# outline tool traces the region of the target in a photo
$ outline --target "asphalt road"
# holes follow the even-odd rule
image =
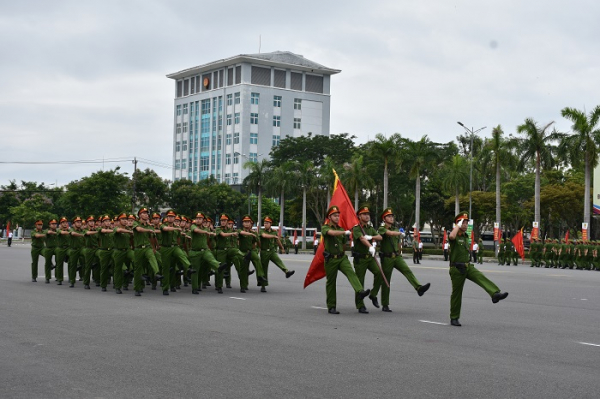
[[[262,294],[254,285],[248,293],[241,294],[234,274],[233,287],[220,296],[212,287],[193,296],[189,287],[167,297],[147,289],[142,297],[134,297],[132,290],[120,295],[94,287],[85,291],[81,282],[74,287],[30,281],[29,247],[16,245],[10,248],[0,245],[0,398],[114,398],[118,397],[167,398],[199,397],[205,398],[417,398],[599,398],[600,390],[600,272],[497,266],[491,263],[478,267],[510,296],[496,305],[480,287],[466,281],[460,328],[449,326],[449,301],[451,286],[445,262],[424,259],[421,265],[410,265],[421,283],[431,282],[431,289],[420,298],[402,275],[394,271],[390,306],[394,313],[385,313],[367,303],[370,315],[357,314],[352,289],[343,275],[338,275],[338,316],[326,312],[324,279],[303,290],[303,281],[312,257],[307,255],[282,255],[283,261],[297,273],[289,279],[272,264],[268,292]]]

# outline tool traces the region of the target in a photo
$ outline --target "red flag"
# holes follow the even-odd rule
[[[502,231],[500,228],[498,231],[498,243],[500,243],[501,245],[502,241]]]
[[[347,230],[349,230],[359,223],[356,213],[346,191],[334,169],[335,180],[333,192],[329,206],[330,207],[336,205],[340,210],[340,217],[339,226]],[[326,277],[325,269],[325,265],[323,253],[324,251],[324,240],[321,239],[315,256],[312,261],[306,276],[304,284],[304,288],[305,288],[312,283]]]
[[[568,229],[565,235],[565,238],[564,238],[567,243],[569,239],[569,231]]]
[[[10,223],[10,221],[7,222],[6,231],[6,239],[9,235],[10,229],[11,228]]]
[[[525,257],[525,255],[523,240],[523,229],[521,229],[511,240],[514,245],[516,250],[520,256],[523,261]]]
[[[471,230],[470,241],[471,241],[470,246],[470,250],[473,251],[474,237],[474,230]]]

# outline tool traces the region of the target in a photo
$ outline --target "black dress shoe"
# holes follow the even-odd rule
[[[225,278],[229,278],[230,277],[230,273],[227,269],[223,274],[224,279]]]
[[[56,265],[52,264],[51,266],[51,270],[54,270],[56,267]]]
[[[58,285],[62,285],[62,281],[58,281],[57,284]]]
[[[223,271],[227,268],[227,264],[225,263],[221,263],[219,267],[218,268],[218,272],[222,272]]]
[[[292,276],[292,274],[293,276],[295,272],[294,270],[290,270],[285,273],[286,274],[286,278],[288,278]]]
[[[156,280],[160,281],[161,280],[165,277],[164,276],[160,274],[156,274],[155,276]]]
[[[116,289],[115,292],[117,294],[122,294],[122,293],[121,289]]]
[[[261,277],[257,277],[258,284],[256,285],[260,286],[264,283],[268,283],[268,280],[263,276],[259,276]]]
[[[362,306],[364,307],[359,308],[358,311],[358,312],[363,314],[367,314],[369,313],[366,308],[367,307]]]
[[[192,290],[192,294],[197,295],[199,294],[199,291],[197,290]]]
[[[157,285],[152,285],[151,289],[154,290],[158,289],[157,288]]]
[[[169,295],[169,291],[167,290],[163,290],[163,295]]]
[[[142,280],[147,282],[150,281],[149,276],[145,274],[142,274],[141,278]]]
[[[330,308],[328,311],[329,314],[340,314],[340,312],[335,309],[337,308]]]
[[[392,310],[388,307],[390,306],[385,305],[382,307],[382,311],[385,312],[392,312]]]
[[[135,296],[141,296],[141,292],[139,291],[135,291]]]
[[[266,293],[267,291],[265,287],[262,287],[261,290],[261,292]]]
[[[220,294],[223,294],[223,292],[222,288],[218,287],[220,288],[217,288],[217,292]]]
[[[243,288],[241,288],[240,291],[241,293],[245,293],[247,291]]]
[[[90,289],[90,285],[84,285],[84,289],[88,289],[89,290]]]
[[[70,288],[74,288],[74,284],[72,282],[69,286]]]
[[[50,280],[45,280],[45,283],[48,284],[50,283]]]
[[[255,270],[252,270],[248,272],[248,276],[249,276],[255,273]]]
[[[422,285],[420,286],[417,291],[418,295],[421,296],[430,288],[430,283],[426,283],[428,284]]]
[[[123,287],[123,290],[129,290],[127,285]]]
[[[104,292],[108,291],[107,290],[106,287],[102,287],[101,291]]]
[[[95,285],[96,287],[100,287],[100,283],[96,283]]]
[[[233,287],[229,284],[226,284],[226,288],[231,288]]]
[[[502,293],[500,292],[496,292],[498,293],[494,293],[492,297],[492,302],[495,303],[499,302],[501,300],[505,299],[508,295],[508,293],[506,292]]]
[[[32,278],[32,282],[37,282],[36,278]]]
[[[363,290],[356,293],[356,297],[361,300],[368,296],[370,293],[370,289],[366,289],[368,290]]]
[[[176,288],[172,287],[170,289],[171,292],[176,292]]]
[[[77,280],[79,281],[83,281],[83,278],[81,277]]]
[[[202,289],[206,289],[207,287],[207,285],[206,284],[202,284],[201,287]]]
[[[451,319],[451,325],[454,326],[461,326],[461,325],[458,319]]]
[[[380,307],[377,297],[369,296],[369,298],[372,302],[373,306],[376,308],[380,308]]]

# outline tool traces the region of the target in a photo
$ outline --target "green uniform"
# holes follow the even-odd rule
[[[333,236],[328,234],[329,230],[336,231],[345,231],[342,227],[327,224],[322,227],[322,238],[324,241],[324,250],[327,254],[325,262],[326,282],[326,301],[328,309],[336,308],[336,284],[338,271],[342,272],[348,279],[355,293],[359,293],[363,288],[344,251],[344,245],[347,239],[346,235],[341,235]]]
[[[100,265],[100,277],[99,284],[105,292],[110,276],[110,268],[112,261],[112,254],[113,240],[112,233],[104,233],[100,230],[110,230],[109,228],[105,229],[101,227],[97,229],[98,233],[98,243],[99,247],[97,253],[99,259]]]
[[[373,274],[374,278],[373,287],[370,294],[370,298],[376,298],[380,288],[381,288],[383,279],[378,265],[374,257],[369,252],[369,247],[365,246],[360,239],[363,235],[375,236],[379,233],[371,226],[366,226],[361,229],[361,225],[356,225],[352,230],[352,234],[354,241],[354,247],[352,253],[355,272],[359,280],[360,284],[364,287],[364,282],[367,269]],[[365,307],[364,300],[357,297],[355,301],[357,309]],[[389,287],[388,289],[388,296],[389,294]],[[372,240],[368,242],[372,243]]]
[[[499,247],[498,254],[497,259],[498,257],[498,265],[504,265],[505,255],[505,248],[506,248],[505,244],[503,240],[501,240],[498,245]]]
[[[167,231],[163,229],[170,226],[163,224],[161,227],[162,232],[160,249],[163,266],[163,279],[161,282],[161,286],[164,292],[179,285],[174,279],[178,268],[178,264],[182,266],[185,276],[188,276],[191,263],[179,245],[179,238],[181,234],[180,230]]]
[[[71,236],[70,239],[70,246],[68,252],[69,259],[68,262],[68,271],[69,281],[72,287],[75,284],[77,271],[80,261],[83,261],[83,256],[82,252],[84,245],[84,237],[73,235],[73,233],[83,235],[84,233],[83,229],[79,229],[71,228],[70,231]]]
[[[124,229],[124,227],[117,225],[113,231],[113,245],[112,249],[113,269],[113,277],[114,287],[119,294],[121,288],[124,286],[124,272],[128,270],[127,264],[128,260],[128,252],[130,245],[130,234],[117,232],[118,229]]]
[[[83,277],[84,286],[89,286],[91,278],[92,272],[94,275],[94,280],[99,282],[99,267],[100,261],[97,254],[98,246],[98,233],[94,234],[86,234],[84,241],[84,246],[83,253],[85,266],[84,267],[84,279]],[[85,232],[90,231],[96,231],[95,227],[94,229],[89,230],[85,230]]]
[[[57,229],[57,240],[56,261],[56,265],[55,276],[60,285],[64,279],[64,261],[66,257],[70,242],[70,234],[62,234],[63,231],[69,231],[65,230]]]
[[[195,224],[191,226],[191,248],[189,252],[191,264],[196,273],[192,274],[192,291],[200,291],[199,284],[200,276],[205,268],[208,276],[208,270],[211,269],[217,273],[218,273],[219,263],[215,258],[208,245],[208,235],[206,234],[194,232],[197,229],[205,231],[209,231],[209,229]]]
[[[477,263],[479,264],[483,264],[483,255],[484,249],[482,240],[480,240],[478,244],[477,259]]]
[[[391,280],[393,269],[397,269],[405,277],[415,290],[419,289],[421,285],[398,251],[400,236],[386,234],[387,231],[396,231],[381,225],[378,232],[383,238],[379,252],[381,259],[382,268],[388,282],[391,284]],[[381,302],[382,306],[389,306],[390,287],[383,285],[382,289]]]
[[[469,238],[460,230],[454,239],[449,238],[450,246],[450,268],[449,272],[452,283],[452,288],[450,314],[450,319],[459,319],[462,302],[462,294],[465,280],[469,279],[481,287],[492,297],[494,293],[499,292],[499,288],[482,273],[476,269],[474,265],[469,263]]]
[[[42,235],[45,234],[42,230],[39,231],[35,230],[31,233],[31,258],[32,262],[31,265],[31,269],[32,281],[36,280],[38,276],[38,265],[39,257],[43,256],[45,236],[35,237],[36,234]]]
[[[266,238],[261,235],[264,233],[270,235],[277,235],[276,231],[272,230],[260,229],[260,248],[261,246],[260,255],[261,263],[265,279],[268,279],[268,267],[270,262],[272,262],[286,274],[288,270],[277,254],[278,247],[276,238]],[[263,281],[260,283],[262,287],[268,286],[268,281]]]
[[[44,232],[46,234],[45,241],[45,247],[43,251],[43,255],[45,259],[45,279],[47,284],[51,278],[51,271],[53,267],[52,262],[52,257],[55,256],[56,252],[57,243],[58,239],[56,234],[48,234],[49,229]],[[53,231],[56,232],[56,230]]]
[[[150,240],[150,236],[154,233],[146,232],[138,232],[137,227],[149,230],[153,229],[150,224],[145,224],[136,220],[133,224],[134,246],[134,290],[138,293],[142,291],[144,286],[142,276],[147,268],[147,273],[151,275],[148,279],[157,274],[159,270],[157,261]]]
[[[240,279],[241,284],[243,279],[241,275],[241,261],[243,254],[238,250],[237,236],[234,235],[230,236],[222,236],[221,233],[231,234],[235,232],[235,229],[223,228],[216,229],[216,238],[217,260],[221,263],[227,264],[228,275],[226,278],[227,287],[230,288],[231,276],[231,265],[234,265]],[[216,290],[223,287],[224,271],[216,273],[215,280]],[[247,281],[248,277],[246,272],[245,280]]]
[[[257,278],[257,282],[260,282],[264,274],[257,247],[260,240],[258,234],[252,231],[248,231],[253,235],[249,236],[243,234],[239,234],[239,249],[244,255],[242,262],[242,267],[246,274],[246,285],[244,285],[240,288],[248,289],[248,283],[247,274],[249,270],[249,264],[252,263],[256,271]]]

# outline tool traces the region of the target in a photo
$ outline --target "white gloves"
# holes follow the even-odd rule
[[[369,246],[369,251],[370,255],[374,257],[375,255],[375,247],[371,246],[370,248]]]
[[[458,221],[457,226],[457,227],[461,228],[463,223],[466,219],[462,219]]]
[[[371,241],[373,237],[369,235],[364,235],[365,239],[369,241]]]
[[[345,235],[349,236],[350,234],[351,236],[351,231],[350,230],[346,230],[345,233]]]

